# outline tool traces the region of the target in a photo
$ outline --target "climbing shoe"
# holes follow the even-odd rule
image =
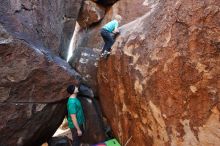
[[[105,53],[101,53],[100,57],[102,57],[106,58],[111,52],[105,51],[103,52]]]
[[[107,51],[104,51],[104,55],[108,55],[112,52]]]

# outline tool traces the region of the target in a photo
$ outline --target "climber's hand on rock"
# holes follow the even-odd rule
[[[113,32],[114,34],[118,34],[120,32],[118,28],[116,28]]]

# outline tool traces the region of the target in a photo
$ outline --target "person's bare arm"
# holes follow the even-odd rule
[[[119,31],[118,27],[116,27],[113,32],[114,33],[119,33]]]
[[[81,136],[82,134],[82,132],[79,126],[76,118],[76,114],[71,114],[71,118],[75,127],[77,130],[78,136]]]

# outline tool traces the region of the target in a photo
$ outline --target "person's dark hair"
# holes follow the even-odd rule
[[[74,93],[75,87],[74,85],[70,85],[67,87],[67,91],[69,94],[73,94]]]

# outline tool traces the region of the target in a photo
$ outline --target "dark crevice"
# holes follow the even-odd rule
[[[23,11],[23,10],[26,11],[32,11],[34,10],[26,7],[25,6],[24,4],[21,4],[21,9],[15,11],[15,13],[19,13]]]
[[[66,20],[64,21],[69,20],[75,20],[77,18],[73,17],[69,17],[66,15],[64,15],[63,18],[63,20]]]
[[[119,0],[113,0],[109,2],[108,0],[96,0],[96,3],[106,6],[110,6],[117,2]]]

